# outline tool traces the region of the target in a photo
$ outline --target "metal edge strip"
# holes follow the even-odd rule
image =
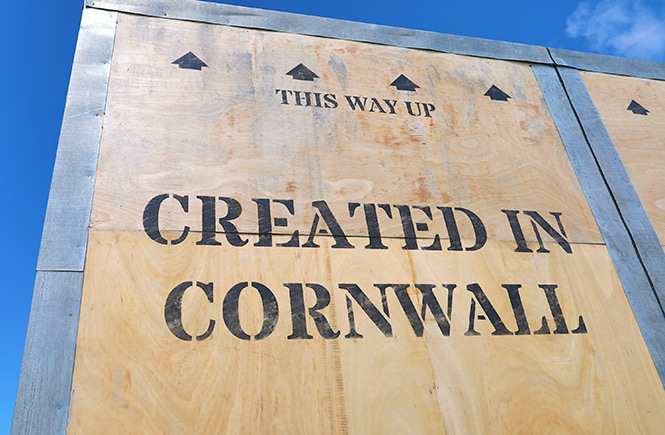
[[[276,31],[373,43],[473,56],[538,63],[552,63],[546,48],[537,46],[431,32],[311,16],[199,1],[181,0],[86,0],[86,6],[103,9],[148,16]]]
[[[84,9],[72,70],[51,185],[37,266],[37,270],[82,271],[84,264],[94,184],[106,98],[117,17],[117,13],[92,9]]]
[[[71,388],[83,277],[83,272],[58,272],[38,271],[37,274],[25,347],[11,429],[11,435],[27,434],[62,434],[66,433]]]
[[[661,306],[662,311],[665,304],[665,252],[633,186],[617,151],[591,98],[578,70],[565,67],[557,67],[560,77],[572,103],[573,110],[576,112],[598,165],[606,181],[611,194],[617,205],[618,211],[626,226],[633,243],[651,281],[653,290]]]
[[[585,70],[654,79],[665,80],[665,63],[625,58],[524,44],[385,26],[245,7],[189,0],[85,0],[85,4],[90,7],[149,16],[276,31],[357,41],[489,58],[576,67]]]
[[[24,352],[10,434],[53,434],[66,432],[71,391],[86,250],[96,168],[115,31],[118,13],[84,8],[75,55],[44,228]]]
[[[561,66],[566,66],[584,70],[653,79],[665,80],[665,63],[596,54],[578,52],[569,50],[549,48],[554,64]]]
[[[651,286],[648,275],[642,266],[628,231],[622,222],[620,214],[597,164],[584,132],[555,67],[542,65],[532,65],[532,68],[581,186],[603,236],[626,295],[662,382],[665,384],[665,339],[665,317]]]

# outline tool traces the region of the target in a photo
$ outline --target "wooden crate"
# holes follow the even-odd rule
[[[97,127],[97,139],[69,186],[85,186],[76,196],[54,182],[48,216],[73,214],[66,204],[85,204],[75,211],[81,220],[47,218],[40,262],[35,300],[48,299],[50,274],[72,277],[80,284],[67,284],[73,301],[54,311],[34,305],[13,432],[120,433],[657,433],[665,422],[665,393],[663,389],[665,316],[659,304],[658,258],[644,255],[640,244],[658,239],[638,236],[625,218],[637,205],[626,205],[598,155],[583,104],[595,102],[602,119],[657,233],[662,234],[660,113],[663,82],[562,67],[556,54],[539,59],[540,50],[489,44],[496,56],[469,39],[457,51],[439,48],[448,39],[395,43],[393,30],[366,31],[367,38],[343,37],[344,30],[325,30],[330,21],[215,5],[156,5],[129,0],[109,4],[90,1],[81,29],[98,20],[109,28],[94,34],[113,45],[106,61],[88,55],[82,38],[76,68],[104,71],[103,112],[81,110],[83,119]],[[67,325],[59,365],[40,357],[39,344],[52,341],[60,316],[78,321]],[[629,95],[655,110],[646,117],[618,108]],[[322,31],[280,29],[281,19],[300,23]],[[70,90],[70,101],[88,101],[84,86]],[[77,156],[74,152],[56,167],[54,180]],[[70,115],[63,126],[75,131],[81,120]],[[261,25],[247,25],[242,17],[265,17]],[[347,22],[341,29],[370,29]],[[67,135],[61,142],[61,153],[71,145]],[[49,377],[63,383],[47,388]]]

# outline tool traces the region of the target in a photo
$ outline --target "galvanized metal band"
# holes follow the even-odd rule
[[[70,398],[83,277],[83,272],[41,272],[37,274],[19,383],[11,430],[12,435],[27,434],[64,434],[66,430]]]
[[[117,13],[86,8],[83,14],[70,82],[49,196],[37,268],[38,270],[83,271],[94,184],[111,61],[117,17]]]
[[[362,23],[244,7],[218,4],[206,2],[183,0],[86,0],[86,6],[153,17],[167,18],[256,29],[260,29],[388,45],[491,58],[541,63],[552,63],[546,48],[537,46],[484,39],[451,35],[432,32]]]
[[[665,382],[665,318],[657,297],[653,290],[649,275],[641,263],[638,252],[620,212],[626,205],[617,204],[600,169],[606,174],[607,168],[598,165],[589,143],[597,141],[597,138],[591,139],[587,127],[588,123],[580,120],[594,117],[588,106],[577,106],[580,95],[571,96],[568,86],[569,78],[562,83],[555,67],[541,65],[532,65],[533,70],[587,200],[601,232],[636,319],[662,381]],[[575,86],[572,95],[580,92]],[[570,70],[578,75],[577,70]]]
[[[11,432],[13,434],[48,434],[65,433],[69,407],[85,259],[94,183],[114,38],[118,13],[87,8],[83,13],[51,188],[41,246],[34,292]]]
[[[654,79],[665,80],[665,63],[603,55],[579,52],[567,50],[549,48],[553,60],[556,65],[577,68],[583,70]]]
[[[661,63],[594,54],[515,43],[370,24],[244,7],[188,0],[86,0],[85,4],[90,7],[148,16],[192,21],[257,29],[261,29],[381,44],[497,59],[522,61],[536,63],[570,66],[585,70],[665,80],[665,64]]]

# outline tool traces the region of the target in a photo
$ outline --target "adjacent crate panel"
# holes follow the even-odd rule
[[[581,75],[626,170],[648,217],[652,224],[662,244],[665,244],[665,128],[665,81],[588,72],[583,72]]]

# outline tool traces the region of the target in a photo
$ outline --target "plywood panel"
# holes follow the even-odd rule
[[[79,327],[68,433],[256,433],[415,433],[654,432],[665,423],[665,392],[529,65],[344,41],[134,16],[120,14],[95,189]],[[207,65],[183,69],[172,62],[191,51]],[[317,75],[310,80],[296,80],[286,73],[302,62]],[[402,73],[419,86],[412,91],[394,89],[392,82]],[[493,84],[511,97],[503,102],[484,95]],[[356,96],[369,105],[363,110],[350,107]]]
[[[598,243],[602,240],[529,65],[345,41],[133,16],[121,15],[111,76],[92,218],[94,228],[141,229],[143,211],[151,198],[164,193],[188,196],[187,214],[171,198],[160,212],[162,228],[202,230],[201,202],[196,196],[229,197],[239,200],[244,211],[235,221],[240,232],[258,233],[256,198],[294,200],[294,214],[277,204],[273,212],[289,219],[287,228],[270,228],[274,233],[309,232],[313,221],[312,201],[325,200],[348,235],[367,235],[366,221],[360,212],[350,215],[349,203],[390,204],[393,218],[378,210],[383,236],[403,236],[397,205],[431,206],[433,219],[416,210],[413,217],[429,224],[428,231],[418,231],[417,237],[448,236],[439,205],[470,209],[484,221],[490,239],[509,240],[513,237],[502,209],[560,213],[569,241]],[[182,69],[171,63],[190,50],[208,65],[200,70]],[[318,76],[311,81],[295,80],[286,73],[302,62]],[[389,85],[402,73],[419,86],[413,93]],[[484,95],[493,84],[512,97],[507,101],[495,101]],[[346,98],[367,98],[365,111],[352,110]],[[468,220],[459,215],[459,223],[464,237],[474,237]],[[294,93],[282,95],[281,90],[302,92],[299,106]],[[422,106],[416,111],[415,102],[434,109],[426,117]],[[385,113],[370,104],[374,97]],[[533,232],[526,232],[527,240],[536,240]],[[225,213],[223,203],[218,203],[219,213]],[[396,107],[392,115],[386,100]],[[406,101],[415,115],[408,113]]]
[[[582,72],[582,77],[594,102],[644,208],[662,244],[665,244],[665,129],[665,82],[661,81],[596,73]],[[636,114],[627,109],[633,100],[649,111],[646,115]]]
[[[137,231],[91,230],[83,293],[69,433],[151,433],[355,433],[378,432],[452,433],[523,432],[655,433],[665,422],[665,395],[604,245],[575,245],[572,256],[554,245],[547,256],[514,252],[514,243],[492,241],[479,252],[411,252],[400,249],[399,241],[389,240],[387,250],[356,251],[330,248],[331,238],[321,238],[321,248],[287,250],[224,246],[197,246],[192,239],[175,246],[162,246]],[[275,298],[279,312],[274,330],[262,340],[244,340],[234,336],[224,320],[224,302],[235,285],[243,282],[264,284]],[[337,339],[323,339],[308,312],[304,316],[311,339],[288,339],[294,333],[293,300],[285,284],[305,286],[304,307],[312,307],[317,300],[309,284],[321,284],[331,296],[330,304],[321,310]],[[495,328],[478,301],[474,328],[480,335],[468,335],[472,297],[466,286],[477,283],[510,333],[519,330],[505,285],[519,284],[529,335],[491,335]],[[213,303],[209,302],[201,288],[189,288],[182,297],[183,328],[193,336],[205,333],[211,319],[216,320],[212,333],[203,340],[182,341],[168,329],[164,313],[167,297],[181,282],[213,283]],[[418,337],[413,326],[426,293],[414,285],[434,284],[433,293],[447,317],[447,285],[454,285],[449,335],[444,336],[430,311],[426,312],[423,335]],[[249,287],[242,291],[237,311],[243,331],[255,336],[265,324],[260,295]],[[357,285],[392,329],[388,337],[353,300],[355,330],[364,337],[344,338],[351,330],[346,300],[350,283]],[[544,315],[552,333],[556,326],[542,285],[554,285],[568,333],[536,335]],[[377,284],[404,284],[417,313],[409,321],[393,287],[386,291],[387,316]],[[582,315],[588,333],[572,334]]]

